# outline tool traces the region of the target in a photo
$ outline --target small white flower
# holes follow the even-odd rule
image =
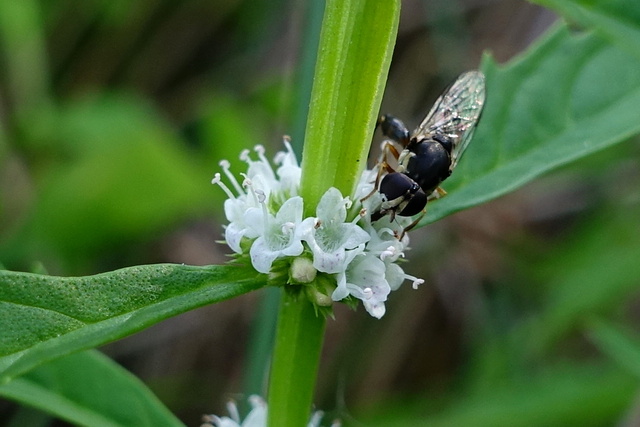
[[[235,194],[222,182],[220,174],[217,172],[211,182],[220,186],[229,198],[224,203],[224,211],[229,223],[225,229],[225,238],[229,246],[237,253],[241,253],[240,243],[243,237],[252,238],[258,237],[248,230],[244,220],[245,212],[250,209],[259,206],[259,201],[254,192],[246,193],[243,188],[229,170],[230,165],[228,161],[224,160],[219,163],[225,174],[231,183],[237,194]],[[244,184],[251,183],[246,178]]]
[[[340,194],[339,190],[331,187],[322,197],[316,210],[317,218],[305,218],[300,227],[302,239],[307,242],[313,254],[313,265],[318,271],[326,273],[337,273],[344,270],[354,255],[364,250],[364,245],[370,238],[369,234],[356,224],[344,222],[346,218],[346,207],[349,201]]]
[[[220,164],[230,184],[231,189],[223,184],[219,172],[212,181],[223,189],[228,197],[224,204],[224,211],[229,223],[225,228],[225,240],[233,251],[242,256],[248,255],[254,268],[260,273],[270,273],[274,262],[279,258],[290,258],[289,280],[293,283],[308,285],[307,295],[317,306],[326,306],[350,296],[360,299],[368,313],[379,319],[386,312],[385,303],[390,292],[398,289],[405,280],[411,280],[415,289],[423,280],[406,274],[397,263],[408,249],[409,239],[404,230],[412,219],[396,215],[392,222],[389,215],[372,222],[371,214],[381,208],[382,196],[373,186],[378,175],[377,170],[363,171],[352,201],[335,188],[330,188],[322,197],[316,209],[316,217],[303,218],[303,199],[298,195],[302,172],[288,140],[285,136],[286,151],[278,153],[274,160],[276,171],[265,156],[265,149],[259,145],[255,147],[253,158],[247,149],[239,157],[249,166],[241,184],[229,171],[229,162],[223,160]],[[330,281],[327,286],[327,277],[335,279],[335,289]],[[323,280],[317,281],[317,274],[325,274]]]
[[[252,395],[248,399],[251,405],[252,409],[241,423],[239,413],[235,402],[232,401],[227,404],[227,409],[229,413],[230,417],[219,417],[215,415],[207,415],[203,416],[204,424],[200,427],[267,427],[267,403],[260,396]],[[315,411],[312,415],[306,427],[320,427],[320,423],[322,419],[323,415],[322,411]],[[334,421],[330,427],[340,427],[339,421]]]
[[[299,256],[304,249],[297,229],[302,220],[303,208],[303,201],[301,197],[297,196],[285,201],[275,217],[268,212],[264,203],[262,204],[263,208],[260,213],[255,209],[251,209],[246,212],[245,221],[249,226],[259,236],[253,243],[250,250],[251,261],[255,269],[262,273],[268,273],[275,259],[282,256]]]
[[[366,250],[380,257],[380,259],[389,262],[395,262],[400,258],[404,258],[404,251],[408,246],[409,240],[406,234],[401,241],[397,236],[402,233],[403,227],[403,217],[396,217],[401,220],[395,225],[390,224],[389,217],[384,217],[379,220],[373,225],[366,226],[371,238],[367,244]]]
[[[231,164],[225,160],[221,161],[220,165],[236,193],[235,195],[221,180],[220,174],[216,173],[212,183],[217,184],[224,190],[228,197],[224,204],[225,215],[229,223],[225,228],[225,240],[232,250],[238,254],[242,253],[240,245],[243,238],[254,239],[259,236],[252,224],[246,222],[247,211],[260,207],[260,201],[268,200],[272,193],[278,193],[284,190],[288,192],[288,196],[297,194],[297,189],[300,179],[300,169],[290,144],[285,138],[286,153],[281,152],[276,155],[276,162],[281,164],[277,174],[287,178],[287,182],[282,182],[277,179],[276,174],[264,154],[264,147],[258,144],[254,147],[258,160],[253,160],[250,156],[250,150],[243,150],[239,158],[249,165],[241,186],[229,169]]]
[[[212,426],[219,427],[266,427],[267,423],[267,405],[263,398],[256,395],[252,395],[248,399],[252,409],[241,424],[238,410],[235,402],[231,401],[227,404],[227,409],[229,413],[230,417],[219,417],[215,415],[205,415],[202,419],[206,422],[200,427],[208,427]]]
[[[252,183],[254,189],[263,193],[267,200],[272,192],[279,190],[280,185],[273,169],[270,163],[266,158],[264,154],[266,149],[261,145],[257,145],[254,147],[254,151],[257,155],[258,159],[257,162],[250,157],[249,150],[244,150],[239,157],[248,164],[248,168],[246,176]]]
[[[300,184],[301,176],[301,169],[299,166],[288,137],[284,137],[284,142],[287,152],[278,152],[273,162],[280,165],[276,172],[279,178],[282,191],[289,192],[291,197],[298,195],[298,188]]]
[[[391,224],[388,217],[383,218],[376,222],[376,227],[371,233],[371,239],[367,244],[366,251],[379,257],[384,263],[386,267],[385,277],[389,284],[391,291],[396,291],[405,280],[412,280],[414,290],[425,281],[423,280],[406,274],[400,266],[395,262],[404,257],[404,251],[408,249],[409,238],[406,233],[401,241],[396,237],[402,233],[402,229],[410,223],[410,218],[404,218],[396,216],[396,225]]]
[[[367,312],[374,317],[380,318],[384,315],[386,310],[384,303],[392,290],[386,277],[387,271],[386,264],[374,255],[369,253],[357,257],[349,266],[346,272],[338,275],[338,289],[346,289],[348,293],[361,300]],[[337,296],[335,292],[333,297]]]

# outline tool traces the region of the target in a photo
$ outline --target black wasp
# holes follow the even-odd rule
[[[469,143],[476,125],[480,117],[485,99],[485,77],[480,71],[470,71],[461,75],[437,100],[429,113],[419,126],[411,134],[400,119],[385,114],[377,120],[383,135],[402,146],[403,150],[400,153],[390,141],[385,141],[375,186],[383,196],[383,201],[379,209],[371,215],[373,222],[388,214],[393,218],[397,215],[402,216],[412,216],[422,211],[422,215],[404,229],[402,234],[414,227],[424,215],[427,201],[443,196],[446,192],[438,186],[449,177]],[[385,161],[389,152],[397,159],[397,166],[395,170]]]

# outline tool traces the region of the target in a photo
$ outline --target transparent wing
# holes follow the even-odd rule
[[[438,98],[428,115],[411,135],[418,139],[427,138],[432,135],[437,134],[446,135],[452,139],[452,159],[450,170],[454,169],[470,141],[476,124],[479,120],[485,100],[485,77],[480,71],[471,71],[461,74],[456,81]]]

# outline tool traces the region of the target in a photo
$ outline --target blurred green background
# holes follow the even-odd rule
[[[8,269],[66,275],[92,274],[138,264],[169,262],[203,265],[225,263],[229,249],[215,242],[222,238],[222,192],[209,184],[220,159],[229,159],[240,172],[239,151],[263,143],[271,156],[281,148],[281,135],[290,134],[300,153],[323,2],[294,1],[42,0],[0,1],[0,261]],[[640,336],[634,328],[640,318],[639,145],[635,140],[586,158],[499,200],[450,217],[414,232],[406,271],[427,281],[417,293],[408,286],[393,294],[383,321],[337,305],[335,321],[329,321],[316,398],[317,406],[348,425],[414,425],[461,426],[639,425],[638,391]],[[248,392],[262,392],[272,318],[269,292],[264,291],[182,315],[102,349],[145,381],[187,425],[198,425],[202,413],[223,413],[227,398],[243,400]],[[551,12],[519,0],[471,1],[404,0],[400,30],[382,110],[403,118],[411,128],[420,121],[439,92],[460,72],[477,67],[484,49],[503,62],[524,50],[557,19]],[[64,425],[0,400],[0,420],[10,426],[30,416],[43,425]]]

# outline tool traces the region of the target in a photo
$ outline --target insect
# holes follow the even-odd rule
[[[485,77],[480,71],[469,71],[461,75],[436,101],[430,112],[418,127],[411,134],[402,121],[390,115],[382,115],[378,120],[377,125],[389,140],[384,142],[375,188],[371,194],[378,190],[382,195],[383,201],[379,209],[371,215],[372,221],[376,221],[389,214],[393,220],[395,216],[412,216],[422,212],[418,218],[404,229],[400,238],[418,223],[426,213],[425,207],[428,201],[441,197],[447,193],[439,185],[450,176],[470,142],[476,125],[480,117],[485,100]],[[394,170],[386,161],[389,152],[397,161],[397,166]],[[404,149],[399,153],[393,142],[400,144]]]

